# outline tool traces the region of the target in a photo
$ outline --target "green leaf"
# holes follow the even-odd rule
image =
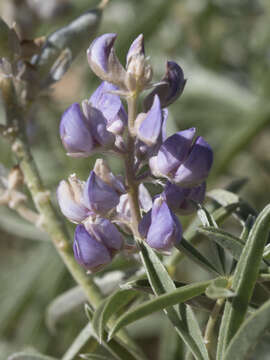
[[[134,290],[119,290],[103,301],[100,305],[95,311],[92,323],[100,342],[102,341],[103,336],[103,332],[107,323],[111,316],[115,315],[118,311],[130,302],[138,293]]]
[[[223,248],[216,244],[211,243],[211,248],[213,261],[215,262],[215,268],[218,269],[219,274],[225,274],[225,254]],[[208,210],[200,205],[198,210],[197,213],[204,227],[207,227],[212,226],[216,228],[218,228],[218,227],[213,217],[208,211]]]
[[[219,333],[218,350],[217,355],[219,359],[222,359],[225,352],[226,348],[242,323],[246,314],[249,302],[251,298],[257,278],[265,244],[267,240],[270,226],[270,205],[267,205],[257,218],[251,230],[238,263],[235,271],[231,288],[236,294],[232,301],[226,301],[225,308]]]
[[[81,357],[81,358],[85,360],[114,360],[110,357],[109,359],[108,357],[96,354],[83,354],[79,356]]]
[[[217,275],[221,275],[221,274],[218,269],[213,266],[198,250],[183,238],[182,238],[180,243],[179,244],[175,246],[178,250],[182,252],[197,264],[206,270]]]
[[[65,316],[71,312],[86,301],[85,294],[80,286],[77,286],[56,297],[49,305],[46,311],[46,323],[49,329],[53,332],[55,332],[58,321]]]
[[[62,360],[71,360],[75,358],[79,353],[85,345],[91,341],[91,348],[95,349],[98,345],[97,339],[95,338],[95,334],[93,329],[91,325],[87,324],[81,331],[70,346],[62,358]]]
[[[109,337],[110,338],[119,330],[123,327],[151,314],[154,312],[161,310],[173,305],[179,304],[199,295],[202,294],[210,283],[210,281],[206,281],[208,282],[204,282],[188,285],[178,288],[171,292],[168,292],[143,303],[137,307],[123,314],[116,323],[113,328],[110,332]]]
[[[156,296],[162,295],[167,292],[173,291],[175,290],[175,286],[173,281],[170,277],[164,266],[155,253],[147,244],[141,242],[139,245],[141,250],[140,253],[149,281],[154,292]],[[196,341],[189,332],[185,324],[180,317],[179,311],[177,306],[173,306],[165,309],[164,311],[174,326],[178,334],[190,349],[197,360],[208,360],[208,354],[204,343],[196,343]],[[182,307],[185,307],[184,303]]]
[[[212,299],[227,298],[234,297],[235,295],[235,293],[231,291],[228,287],[228,280],[225,278],[220,278],[213,280],[207,288],[205,292],[206,296]]]
[[[225,353],[224,360],[230,360],[234,358],[237,353],[237,360],[243,360],[247,359],[250,355],[252,350],[255,346],[259,339],[265,332],[265,331],[270,329],[270,300],[269,300],[251,315],[240,327],[230,343]]]
[[[55,358],[51,357],[40,354],[24,352],[17,352],[19,353],[15,353],[9,356],[7,360],[58,360]]]
[[[202,228],[198,228],[199,233],[200,233],[215,241],[215,242],[221,246],[226,250],[230,252],[234,259],[238,260],[239,259],[242,252],[244,246],[244,242],[243,242],[238,238],[220,229],[214,228],[216,227],[206,227]]]

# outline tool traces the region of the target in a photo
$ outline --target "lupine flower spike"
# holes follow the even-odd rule
[[[60,125],[60,136],[68,155],[74,157],[86,157],[97,152],[102,153],[109,152],[122,156],[127,176],[126,178],[113,173],[104,159],[98,158],[86,181],[81,181],[74,174],[66,181],[61,181],[57,193],[58,200],[61,211],[69,220],[77,224],[74,237],[74,256],[78,263],[90,272],[98,271],[112,261],[115,255],[131,246],[136,249],[135,243],[126,242],[124,237],[134,235],[134,239],[139,237],[155,250],[167,254],[181,241],[182,227],[177,215],[188,215],[196,210],[197,205],[204,201],[207,178],[213,162],[213,153],[209,144],[201,137],[196,135],[196,129],[192,127],[167,137],[166,132],[166,123],[168,112],[166,107],[180,97],[184,89],[186,82],[182,68],[173,61],[168,61],[165,76],[159,81],[152,83],[152,68],[145,54],[144,39],[142,33],[132,42],[126,57],[126,69],[122,66],[113,49],[117,34],[104,34],[94,40],[87,51],[87,58],[91,69],[102,81],[92,95],[80,105],[76,103],[72,105],[64,112]],[[142,107],[138,113],[128,114],[120,98],[121,95],[129,104],[129,99],[137,99],[139,95],[152,87],[152,91],[142,100]],[[145,185],[147,182],[162,185],[162,190],[153,198]],[[132,117],[132,124],[127,124]]]

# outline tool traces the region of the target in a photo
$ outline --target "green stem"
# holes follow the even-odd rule
[[[138,184],[135,179],[134,166],[135,157],[134,154],[134,147],[135,143],[134,138],[134,125],[136,117],[137,109],[137,94],[134,95],[127,98],[128,112],[128,124],[127,147],[127,152],[125,155],[125,167],[127,186],[127,190],[129,198],[129,202],[131,215],[131,222],[132,228],[135,238],[139,238],[138,226],[141,218],[140,211],[138,196]]]

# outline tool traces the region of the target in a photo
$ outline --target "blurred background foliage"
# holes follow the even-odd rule
[[[244,177],[249,179],[241,194],[253,206],[259,210],[269,201],[270,145],[269,137],[270,133],[270,2],[266,0],[111,0],[105,11],[99,33],[110,32],[119,33],[116,45],[117,53],[122,61],[131,42],[139,33],[144,33],[146,50],[154,69],[154,80],[158,81],[164,75],[166,60],[174,60],[182,66],[188,81],[181,99],[170,107],[168,130],[169,135],[178,129],[195,126],[213,147],[215,154],[214,167],[207,188],[226,187],[232,180]],[[76,308],[72,313],[61,317],[52,332],[46,324],[46,310],[55,296],[75,285],[50,244],[45,234],[23,221],[11,211],[1,207],[0,212],[0,359],[6,359],[7,355],[27,347],[57,357],[64,353],[85,322],[82,306]],[[73,159],[66,156],[58,134],[58,127],[62,112],[73,102],[79,102],[89,97],[98,84],[98,80],[88,67],[84,48],[81,53],[61,81],[35,104],[28,125],[28,132],[34,155],[45,183],[54,194],[59,181],[74,172],[86,179],[95,159]],[[22,39],[30,39],[41,36],[46,36],[97,4],[95,0],[0,0],[0,14],[10,24],[15,22]],[[147,324],[140,322],[130,329],[151,354],[151,360],[158,357],[153,353],[157,341],[160,319],[160,315],[151,317]],[[160,343],[160,359],[167,359],[168,351],[178,353],[179,346],[170,329],[165,328]],[[180,280],[190,280],[205,277],[201,272],[183,263],[177,274]],[[13,163],[12,154],[6,142],[0,138],[0,162],[10,169]],[[111,268],[132,267],[132,262],[118,258]],[[121,165],[114,159],[108,159],[115,172],[122,172]],[[260,359],[266,359],[269,352],[263,350],[265,343],[260,349]],[[232,231],[238,231],[232,221],[225,225]],[[166,342],[169,335],[171,345],[169,351]]]

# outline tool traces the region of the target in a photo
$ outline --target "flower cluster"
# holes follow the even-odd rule
[[[74,255],[79,264],[91,271],[96,271],[110,262],[115,254],[126,247],[123,237],[124,233],[132,234],[158,251],[167,252],[175,245],[181,241],[182,229],[177,214],[182,215],[191,214],[196,208],[196,204],[204,201],[206,186],[206,180],[212,165],[213,157],[212,149],[202,137],[196,135],[196,129],[192,128],[178,132],[170,137],[166,135],[167,107],[182,94],[186,82],[181,66],[169,60],[163,79],[157,83],[152,83],[152,69],[145,54],[143,36],[139,35],[131,45],[127,55],[125,69],[120,63],[114,51],[115,34],[104,34],[93,41],[86,54],[92,71],[103,81],[88,100],[84,100],[81,105],[75,103],[64,112],[60,125],[60,136],[68,155],[74,157],[87,157],[95,152],[116,154],[122,158],[125,165],[126,178],[114,175],[103,159],[98,159],[86,182],[80,181],[75,175],[71,175],[68,180],[60,183],[57,193],[61,211],[71,221],[78,224],[75,231],[74,242]],[[144,184],[148,182],[162,185],[163,191],[152,199]],[[146,90],[151,90],[142,101],[142,110],[139,114],[133,111],[137,109],[139,95]],[[126,99],[128,105],[127,112],[120,98]]]

